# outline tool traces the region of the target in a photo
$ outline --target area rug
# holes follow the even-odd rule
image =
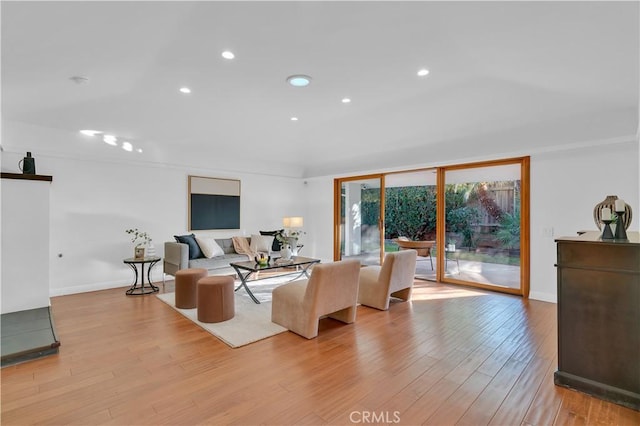
[[[163,293],[156,296],[161,300],[205,330],[217,337],[232,348],[240,347],[278,334],[288,330],[283,327],[271,322],[271,301],[266,301],[256,305],[250,298],[235,294],[235,316],[230,320],[218,323],[203,323],[197,320],[197,309],[181,309],[175,307],[175,293]]]

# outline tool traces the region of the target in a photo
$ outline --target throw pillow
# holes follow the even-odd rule
[[[277,252],[281,249],[280,245],[280,241],[276,238],[277,235],[281,235],[284,233],[284,229],[279,229],[281,230],[269,231],[260,231],[260,234],[263,235],[270,236],[274,236],[274,241],[273,239],[271,251]]]
[[[250,248],[252,252],[260,252],[269,253],[272,251],[272,247],[274,236],[258,235],[253,234],[251,237]]]
[[[212,258],[218,256],[223,256],[224,252],[222,248],[217,243],[214,238],[208,237],[196,237],[196,241],[200,248],[206,258]]]
[[[188,234],[190,235],[174,236],[177,242],[187,244],[189,247],[189,259],[195,259],[203,257],[202,252],[195,238],[195,234]]]

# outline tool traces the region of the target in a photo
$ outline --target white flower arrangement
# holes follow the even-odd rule
[[[296,240],[298,239],[303,235],[307,233],[301,230],[289,230],[288,232],[286,231],[282,233],[276,234],[276,239],[280,242],[281,246],[288,244],[291,244],[291,240]]]

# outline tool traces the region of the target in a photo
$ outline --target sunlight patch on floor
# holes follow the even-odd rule
[[[428,300],[445,299],[465,297],[485,296],[489,295],[485,292],[477,291],[468,289],[444,287],[418,286],[414,285],[411,300],[414,301]]]

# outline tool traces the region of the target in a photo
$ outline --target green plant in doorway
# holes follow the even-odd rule
[[[496,234],[496,238],[501,244],[504,249],[511,250],[515,250],[520,248],[520,211],[516,208],[513,213],[504,213],[500,222],[500,228]]]

